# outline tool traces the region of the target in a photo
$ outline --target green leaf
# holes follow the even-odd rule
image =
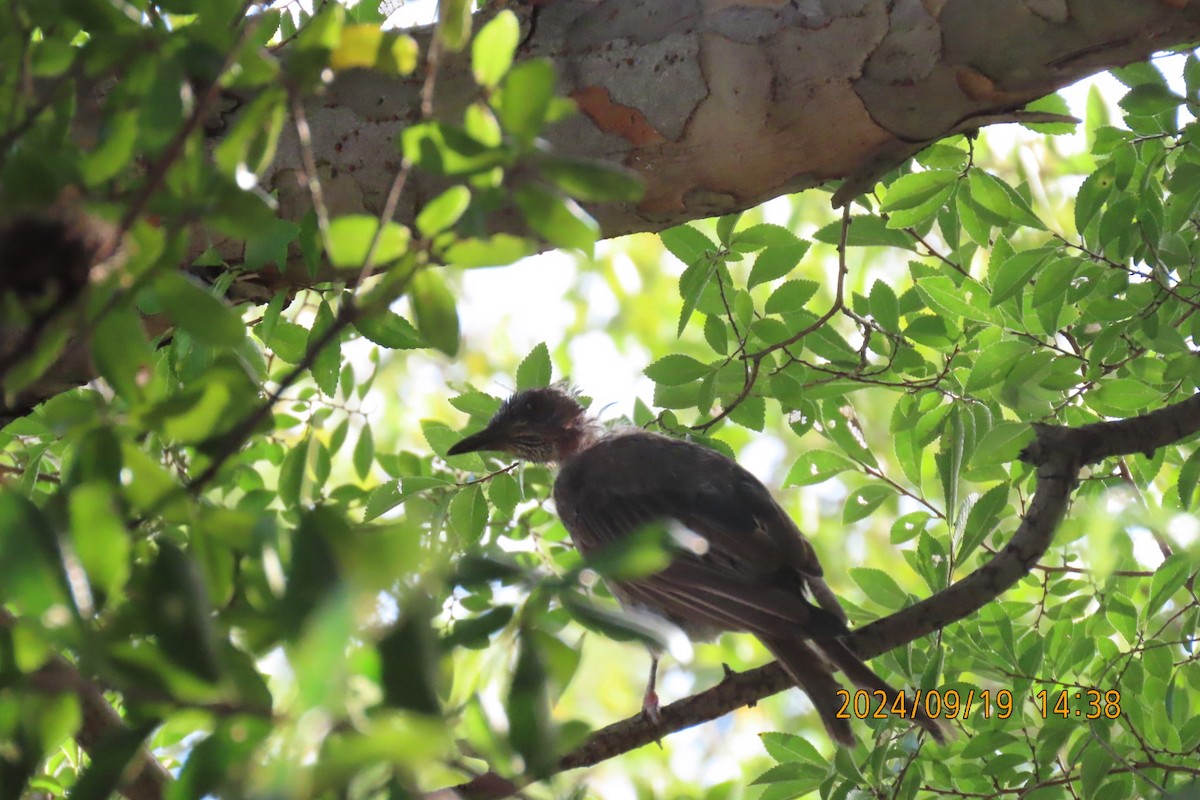
[[[1083,755],[1080,764],[1080,770],[1081,780],[1080,784],[1082,796],[1090,798],[1096,797],[1097,789],[1107,776],[1114,765],[1114,761],[1108,750],[1098,744],[1093,744]]]
[[[872,286],[869,298],[869,307],[873,318],[884,329],[893,333],[900,333],[901,329],[900,320],[900,309],[897,297],[892,287],[882,280],[877,280]]]
[[[958,179],[957,173],[947,170],[927,170],[902,176],[892,183],[888,188],[881,210],[885,212],[892,212],[920,207],[942,196]]]
[[[744,398],[730,413],[729,419],[739,425],[758,432],[762,432],[765,425],[765,400],[760,396],[752,395]]]
[[[809,242],[798,242],[797,244],[784,246],[770,246],[760,252],[751,271],[747,284],[749,288],[783,277],[796,267],[809,248]]]
[[[500,266],[511,264],[536,252],[536,246],[531,240],[510,234],[498,233],[485,239],[471,238],[458,240],[446,248],[442,256],[444,261],[449,265],[465,268]]]
[[[794,734],[776,732],[760,733],[761,739],[768,754],[779,763],[806,763],[826,767],[828,762],[808,740]]]
[[[493,507],[505,517],[511,516],[521,498],[521,490],[517,480],[507,473],[502,473],[494,476],[489,484],[488,497]]]
[[[571,617],[589,630],[593,630],[617,641],[639,641],[659,651],[668,651],[672,635],[678,632],[664,619],[635,611],[618,611],[600,607],[577,593],[564,591],[559,594],[559,599]]]
[[[429,238],[455,225],[469,207],[471,200],[470,190],[466,186],[457,185],[449,188],[424,205],[416,218],[416,227],[423,237]]]
[[[858,521],[867,517],[872,513],[886,500],[895,494],[894,490],[885,485],[871,484],[855,490],[847,497],[843,513],[843,523],[848,524]]]
[[[166,541],[160,541],[158,557],[146,575],[147,580],[143,595],[149,624],[163,653],[175,664],[206,682],[213,683],[220,679],[221,671],[217,657],[216,638],[212,623],[213,612],[201,572],[193,560],[176,546]]]
[[[846,247],[888,247],[916,251],[916,241],[906,232],[889,227],[880,217],[874,216],[859,215],[851,217],[851,222],[847,235]],[[840,242],[842,222],[838,221],[829,224],[817,231],[813,238],[818,241],[828,244],[836,245]]]
[[[438,122],[424,122],[405,127],[399,135],[403,154],[415,165],[434,174],[450,177],[465,177],[507,166],[514,156],[508,148],[482,142],[461,128]]]
[[[516,375],[517,384],[515,388],[519,391],[532,388],[550,386],[552,371],[549,350],[544,342],[535,346],[518,367]]]
[[[438,18],[437,34],[446,48],[452,52],[457,52],[465,47],[471,35],[473,3],[468,0],[437,0]]]
[[[739,252],[744,252],[758,250],[765,248],[778,247],[784,248],[802,246],[806,249],[808,244],[787,228],[773,224],[756,224],[737,232],[732,238],[733,249]]]
[[[599,224],[574,201],[560,196],[553,191],[528,183],[515,191],[515,201],[527,224],[546,241],[558,247],[577,249],[590,256],[600,233]]]
[[[1191,453],[1179,470],[1178,485],[1178,492],[1181,506],[1185,511],[1192,507],[1195,490],[1200,477],[1200,447]]]
[[[546,669],[532,633],[523,629],[518,641],[518,652],[507,703],[510,732],[509,737],[513,747],[523,758],[527,772],[536,779],[552,772],[557,756],[557,738],[549,704]]]
[[[1133,116],[1153,116],[1164,112],[1173,110],[1186,101],[1163,85],[1158,83],[1143,83],[1132,88],[1119,102],[1120,107]]]
[[[178,272],[165,272],[155,280],[154,289],[157,298],[173,321],[197,340],[216,347],[232,347],[241,343],[245,336],[246,328],[239,316],[219,299]]]
[[[485,530],[488,516],[488,506],[481,486],[477,484],[464,488],[455,494],[450,503],[449,510],[451,526],[463,544],[474,544],[481,539]]]
[[[991,315],[964,299],[965,288],[957,287],[950,278],[942,276],[928,276],[919,280],[916,285],[916,290],[932,310],[941,314],[964,318],[975,322],[992,323]]]
[[[490,636],[508,625],[514,615],[512,606],[496,606],[477,616],[460,619],[456,621],[450,634],[441,640],[441,649],[449,650],[455,647],[465,647],[475,649],[486,647]]]
[[[670,564],[672,556],[669,546],[672,539],[668,526],[660,522],[647,525],[588,554],[586,561],[587,565],[605,578],[616,580],[633,580],[657,573]]]
[[[459,322],[455,300],[440,273],[429,269],[424,269],[414,274],[409,288],[417,329],[425,341],[448,356],[453,356],[457,353],[460,343]]]
[[[847,457],[834,451],[826,450],[809,450],[799,457],[791,468],[784,482],[784,486],[801,486],[821,483],[842,472],[855,469],[855,464]]]
[[[989,276],[992,293],[990,304],[993,308],[1020,292],[1050,255],[1047,249],[1036,249],[1019,252],[1002,261]]]
[[[676,335],[681,336],[705,289],[718,268],[717,261],[703,260],[687,268],[680,277],[679,290],[683,303]]]
[[[1144,409],[1159,405],[1163,398],[1162,393],[1137,380],[1129,378],[1118,378],[1103,381],[1096,389],[1085,394],[1084,399],[1088,406],[1103,414],[1121,416],[1140,412]]]
[[[134,399],[141,396],[141,383],[148,380],[153,359],[153,353],[146,339],[139,316],[127,307],[115,307],[100,320],[92,337],[92,352],[97,369],[119,395],[127,399]]]
[[[361,480],[366,480],[370,473],[374,460],[374,444],[372,430],[368,424],[364,424],[354,449],[352,459],[356,473]]]
[[[495,108],[504,130],[523,144],[529,144],[542,131],[554,92],[555,72],[549,59],[539,57],[523,61],[510,70],[504,80]]]
[[[1043,97],[1028,104],[1024,110],[1028,112],[1043,112],[1067,116],[1071,116],[1071,111],[1067,102],[1060,94],[1054,93]],[[1078,128],[1078,122],[1063,121],[1065,122],[1022,122],[1023,126],[1036,132],[1053,135],[1060,135],[1073,133]]]
[[[38,617],[54,605],[65,602],[65,593],[61,578],[61,566],[55,542],[55,534],[43,512],[26,498],[8,489],[0,488],[0,600],[7,604],[12,603],[16,612]]]
[[[955,523],[958,512],[958,499],[961,482],[964,452],[967,436],[967,425],[964,414],[960,407],[953,406],[941,431],[941,445],[934,457],[942,483],[948,522],[952,527]]]
[[[971,458],[970,467],[974,469],[1011,462],[1015,460],[1020,452],[1033,438],[1033,430],[1028,424],[1008,421],[1002,421],[997,423],[985,433],[978,443]]]
[[[706,255],[717,251],[717,245],[701,232],[689,225],[681,225],[661,232],[660,237],[666,249],[686,265],[691,266],[699,264]]]
[[[104,124],[104,128],[94,149],[83,154],[78,163],[84,183],[90,187],[94,187],[115,177],[128,166],[133,156],[137,136],[140,111],[135,109],[110,113],[102,117]]]
[[[128,729],[115,728],[97,742],[90,754],[90,762],[81,770],[70,792],[71,800],[108,800],[121,784],[127,768],[142,751],[143,743],[158,724],[157,720],[150,719]]]
[[[642,198],[645,188],[641,179],[633,172],[621,166],[607,162],[552,156],[545,156],[537,161],[537,168],[545,177],[562,191],[575,199],[587,202],[637,202]]]
[[[382,347],[401,350],[422,348],[428,346],[417,331],[408,320],[387,309],[383,309],[368,316],[361,316],[355,320],[354,326],[362,335],[372,342]]]
[[[280,467],[277,488],[279,497],[284,503],[285,507],[294,508],[299,504],[301,491],[308,457],[309,441],[306,437],[301,443],[287,450]]]
[[[504,9],[479,30],[472,43],[472,70],[476,81],[480,86],[492,88],[498,85],[511,66],[520,35],[520,28],[518,20],[511,10]]]
[[[816,281],[806,280],[791,280],[783,283],[774,290],[768,299],[764,307],[765,313],[787,315],[802,310],[807,302],[814,296],[819,286]]]
[[[433,610],[429,601],[414,595],[406,606],[404,616],[376,645],[380,658],[380,683],[383,690],[383,703],[388,707],[410,709],[419,713],[436,715],[441,713],[441,704],[439,699],[438,644],[434,635]]]
[[[890,575],[882,570],[873,568],[851,568],[850,574],[855,583],[861,588],[866,596],[874,602],[889,610],[896,610],[907,604],[908,596]]]
[[[371,243],[379,230],[379,220],[376,216],[358,214],[340,216],[330,221],[326,253],[335,268],[361,269],[366,262]],[[377,266],[385,265],[398,259],[408,252],[411,236],[409,228],[394,222],[388,222],[384,226],[372,257],[372,263]]]
[[[1004,380],[1007,375],[1030,350],[1030,344],[1021,341],[1007,340],[994,343],[980,351],[966,382],[966,390],[970,393],[978,392]]]
[[[1173,596],[1200,567],[1187,553],[1175,553],[1167,558],[1157,569],[1152,580],[1149,598],[1141,613],[1144,619],[1149,619],[1170,600]]]
[[[239,715],[235,720],[220,720],[216,725],[216,730],[191,749],[177,779],[166,786],[166,800],[188,800],[192,798],[221,795],[226,782],[239,767],[253,763],[257,749],[272,731],[271,724],[266,720],[253,718],[248,715]]]
[[[686,384],[705,376],[711,372],[712,368],[689,356],[678,354],[672,354],[658,360],[647,367],[644,371],[647,377],[656,383],[671,386]]]
[[[122,590],[130,574],[131,538],[114,503],[115,499],[111,487],[98,481],[79,485],[68,495],[68,503],[72,546],[92,585],[112,597]]]
[[[312,365],[311,374],[318,387],[328,397],[334,396],[336,392],[341,362],[340,336],[334,335],[330,341],[320,348]],[[335,325],[335,317],[327,301],[321,300],[306,346],[306,351],[312,351]]]
[[[1007,503],[1009,485],[1005,483],[990,489],[972,505],[963,528],[963,534],[957,558],[960,563],[965,561],[983,542],[999,522],[1000,514]],[[984,443],[988,439],[985,434]]]

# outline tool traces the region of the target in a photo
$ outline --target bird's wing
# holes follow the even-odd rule
[[[556,506],[577,547],[587,556],[656,521],[675,520],[704,539],[708,550],[701,554],[681,550],[666,569],[637,581],[620,583],[619,589],[630,601],[658,610],[674,619],[775,636],[794,636],[798,630],[815,637],[843,635],[847,630],[838,616],[818,609],[806,600],[803,593],[807,577],[820,575],[820,567],[812,548],[758,480],[730,460],[696,445],[643,434],[603,441],[565,465],[555,485]]]

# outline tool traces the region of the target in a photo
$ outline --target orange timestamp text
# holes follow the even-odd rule
[[[974,712],[988,718],[1008,719],[1014,711],[1013,693],[1005,688],[997,691],[971,689],[964,693],[954,689],[944,690],[919,690],[911,697],[904,693],[890,694],[881,690],[850,692],[842,688],[836,692],[844,701],[837,714],[838,718],[885,719],[892,715],[910,719],[920,715],[932,719],[966,719]]]
[[[918,690],[913,697],[904,693],[890,694],[881,690],[851,692],[842,688],[836,692],[843,702],[836,716],[843,719],[885,719],[892,715],[911,719],[919,715],[932,719],[966,719],[974,712],[985,718],[1010,719],[1015,709],[1013,692],[1004,688],[996,691],[971,689],[964,692],[955,689],[943,690]],[[1030,699],[1044,720],[1052,715],[1092,720],[1100,718],[1115,719],[1121,715],[1120,692],[1116,690],[1101,691],[1097,689],[1061,690],[1056,693],[1042,689]]]

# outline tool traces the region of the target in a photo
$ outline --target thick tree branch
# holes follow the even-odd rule
[[[76,666],[61,656],[54,655],[42,666],[26,677],[27,685],[34,691],[56,694],[74,693],[79,701],[83,724],[74,736],[80,747],[91,756],[106,739],[130,730],[120,715],[104,696],[99,686],[81,674]],[[126,770],[127,780],[117,789],[127,800],[161,800],[171,777],[165,767],[143,747],[135,758],[136,763]],[[16,624],[15,617],[0,607],[0,627],[10,627]]]
[[[1074,428],[1035,424],[1036,439],[1021,453],[1021,459],[1037,468],[1037,488],[1027,511],[1010,542],[988,562],[948,588],[908,608],[856,630],[847,642],[864,659],[880,655],[971,615],[1003,593],[1034,568],[1051,543],[1077,485],[1081,468],[1109,457],[1149,452],[1178,442],[1200,432],[1200,393],[1178,404],[1137,417]],[[669,734],[710,720],[795,686],[777,662],[740,673],[730,673],[715,687],[661,708],[660,720],[653,721],[641,714],[606,726],[558,762],[559,771],[589,766],[656,741]],[[461,797],[488,800],[507,796],[522,786],[490,773],[454,788]]]

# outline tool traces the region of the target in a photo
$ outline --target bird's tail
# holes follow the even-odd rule
[[[843,641],[836,639],[813,641],[821,651],[833,664],[839,668],[854,685],[869,691],[883,691],[889,700],[886,708],[891,709],[902,692],[891,686],[878,675],[856,654]],[[904,717],[924,729],[938,742],[944,744],[949,738],[950,730],[941,723],[927,715],[922,707],[906,698],[901,707],[905,709]],[[875,708],[874,701],[870,707]]]
[[[813,704],[831,738],[843,746],[853,746],[854,742],[848,715],[839,716],[839,711],[847,707],[839,698],[837,692],[842,688],[835,679],[825,659],[814,651],[804,639],[766,637],[760,635],[760,639],[809,698]]]

